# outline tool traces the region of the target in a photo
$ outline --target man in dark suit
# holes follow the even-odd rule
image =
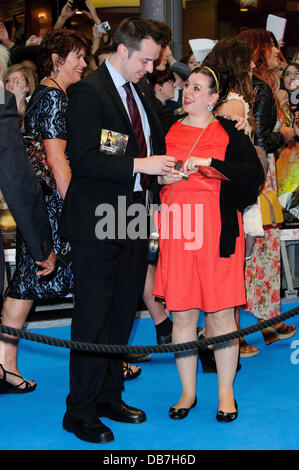
[[[52,242],[51,231],[44,203],[42,190],[27,155],[20,131],[20,120],[14,95],[0,87],[0,188],[17,225],[18,229],[22,234],[39,268],[36,274],[43,276],[50,274],[55,268],[56,256],[52,248]],[[1,305],[4,284],[5,262],[0,230],[0,287]],[[14,319],[19,324],[19,312],[12,312],[12,316],[8,318],[2,317],[2,325],[15,327]],[[4,357],[0,357],[0,362],[5,363],[5,353],[0,344],[0,351]],[[12,339],[10,335],[3,334],[3,338]],[[14,390],[19,390],[16,386]]]
[[[67,116],[68,150],[72,172],[72,179],[64,203],[61,221],[62,234],[71,242],[73,267],[75,280],[75,305],[72,323],[72,340],[103,344],[127,344],[133,323],[138,300],[143,292],[146,270],[147,238],[131,239],[118,224],[130,204],[144,201],[146,182],[142,175],[165,175],[171,172],[175,164],[175,158],[165,156],[166,149],[164,135],[174,120],[171,114],[154,96],[144,76],[153,71],[153,62],[158,58],[164,37],[153,23],[143,18],[128,18],[119,25],[114,37],[114,52],[99,68],[74,86],[71,94]],[[67,398],[67,409],[63,423],[64,428],[84,440],[94,442],[106,442],[114,439],[113,432],[98,419],[103,416],[127,423],[140,423],[146,420],[145,412],[127,405],[121,400],[122,380],[121,359],[114,355],[103,355],[71,351],[70,364],[70,392]],[[124,136],[128,143],[122,155],[113,155],[101,146],[101,135],[107,135],[108,130]],[[114,220],[109,219],[108,224],[114,222],[117,228],[114,238],[99,239],[97,229],[104,217],[103,207],[113,208]],[[128,102],[133,93],[135,104],[132,114]],[[135,125],[137,105],[141,124]],[[140,131],[143,132],[144,148],[140,143]],[[120,198],[125,204],[119,209]]]
[[[20,131],[20,121],[17,109],[14,95],[0,88],[0,140],[0,188],[19,229],[24,237],[33,256],[40,268],[37,275],[49,275],[55,268],[56,257],[52,248],[52,243],[50,227],[43,200],[42,190],[28,159]],[[1,234],[0,232],[0,296],[3,291],[4,271],[4,255],[2,247]]]

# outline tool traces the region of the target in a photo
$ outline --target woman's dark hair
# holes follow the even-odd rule
[[[210,94],[217,93],[220,95],[217,101],[214,105],[214,110],[226,99],[229,89],[229,85],[227,77],[221,75],[218,69],[214,66],[207,66],[201,65],[192,69],[190,76],[195,73],[201,73],[206,76],[210,78],[210,84],[209,88],[210,90]]]
[[[175,77],[173,73],[170,69],[166,68],[165,70],[159,70],[155,69],[152,73],[148,75],[148,78],[150,83],[153,87],[157,84],[161,85],[166,82],[170,80],[174,82],[175,81]]]
[[[84,49],[87,55],[89,47],[87,41],[83,35],[76,31],[61,29],[57,29],[45,34],[43,37],[40,47],[40,54],[39,58],[41,77],[49,76],[54,69],[54,65],[52,59],[52,54],[54,53],[58,55],[62,63],[64,62],[70,52]]]
[[[255,122],[253,116],[253,104],[256,98],[253,88],[251,78],[249,74],[250,70],[253,52],[252,46],[248,42],[236,39],[235,37],[229,37],[218,41],[205,59],[203,65],[217,68],[223,80],[225,78],[229,85],[229,90],[237,93],[243,96],[244,100],[248,103],[250,109],[249,114],[249,120],[253,130],[255,127]]]
[[[180,62],[184,63],[188,65],[188,63],[192,55],[194,55],[192,50],[190,50],[187,54],[182,57],[179,62]]]
[[[249,75],[253,51],[251,46],[246,42],[232,37],[223,39],[217,42],[211,51],[205,59],[202,65],[215,66],[221,75],[225,76],[229,82],[230,90],[233,90],[238,93],[243,95],[245,101],[249,102],[252,98],[252,82]]]
[[[110,54],[114,52],[114,48],[113,46],[109,44],[105,44],[97,49],[94,54],[94,59],[97,65],[99,66],[99,62],[98,59],[100,55],[105,54]]]

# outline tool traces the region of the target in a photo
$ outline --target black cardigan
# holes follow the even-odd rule
[[[222,225],[220,239],[220,257],[228,257],[235,252],[236,237],[239,236],[239,230],[237,214],[237,210],[242,212],[247,206],[255,203],[258,195],[264,183],[264,172],[256,151],[249,138],[243,131],[238,131],[235,127],[235,122],[226,119],[222,117],[216,117],[222,126],[228,134],[229,138],[229,142],[226,151],[224,161],[217,160],[212,158],[211,166],[219,171],[230,180],[228,181],[221,181],[220,198],[221,223]]]

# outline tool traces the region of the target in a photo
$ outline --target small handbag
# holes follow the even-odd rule
[[[27,155],[31,163],[37,177],[43,186],[49,188],[54,191],[56,190],[56,185],[54,177],[47,162],[45,150],[42,138],[37,136],[23,136],[24,143],[27,151]]]
[[[279,201],[277,193],[274,189],[266,192],[259,195],[263,226],[265,228],[279,228],[284,220],[283,215],[282,208]]]
[[[158,259],[159,251],[159,231],[162,221],[163,215],[162,213],[159,225],[158,230],[154,230],[150,235],[148,243],[148,247],[147,260],[150,264],[156,264]],[[195,142],[186,159],[187,162],[191,154],[204,132],[207,126],[201,131],[201,134],[197,138]],[[177,183],[174,183],[173,189],[167,202],[167,207],[171,199]],[[180,169],[182,164],[182,160],[179,160],[176,165],[176,169]],[[182,173],[182,178],[188,180],[188,176]]]
[[[24,135],[23,138],[29,160],[30,160],[33,168],[37,177],[42,185],[46,189],[50,189],[54,191],[56,190],[56,185],[54,177],[51,171],[46,158],[46,153],[42,137],[40,136],[28,136]],[[47,88],[41,93],[38,99],[31,104],[29,103],[24,116],[24,120],[27,114],[35,108],[37,104],[45,94],[47,92]]]

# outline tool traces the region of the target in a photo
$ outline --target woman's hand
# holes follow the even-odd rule
[[[217,114],[225,118],[230,120],[237,121],[235,126],[237,130],[243,130],[246,135],[248,135],[248,128],[244,117],[234,114]]]
[[[46,276],[53,272],[55,268],[56,262],[56,257],[57,259],[55,252],[52,250],[49,256],[46,260],[42,261],[38,261],[34,262],[41,268],[38,272],[37,270],[36,274],[38,276]]]
[[[3,45],[9,49],[15,44],[9,39],[9,36],[6,28],[3,22],[0,22],[0,41]]]
[[[285,90],[279,89],[277,93],[277,96],[281,104],[282,105],[287,104],[289,100],[288,92]]]
[[[281,133],[282,133],[284,137],[285,143],[288,143],[295,139],[295,133],[294,128],[288,127],[283,124],[279,129]]]
[[[34,35],[31,35],[27,40],[25,44],[25,46],[39,45],[41,42],[42,38],[38,36]]]
[[[199,166],[210,166],[210,160],[209,158],[191,157],[184,162],[184,172],[189,175],[197,172]]]
[[[8,77],[5,87],[6,89],[15,95],[18,111],[21,112],[21,107],[23,106],[23,102],[28,92],[28,86],[23,75],[19,72],[15,72],[14,76],[12,77]]]
[[[53,29],[57,29],[62,28],[67,20],[76,14],[77,9],[72,10],[73,0],[68,0],[67,2],[62,9],[60,14],[53,28]]]
[[[88,10],[83,10],[82,13],[86,15],[89,19],[93,20],[96,24],[101,24],[101,20],[99,18],[97,14],[96,9],[92,3],[91,4],[90,0],[85,0],[85,3]]]

